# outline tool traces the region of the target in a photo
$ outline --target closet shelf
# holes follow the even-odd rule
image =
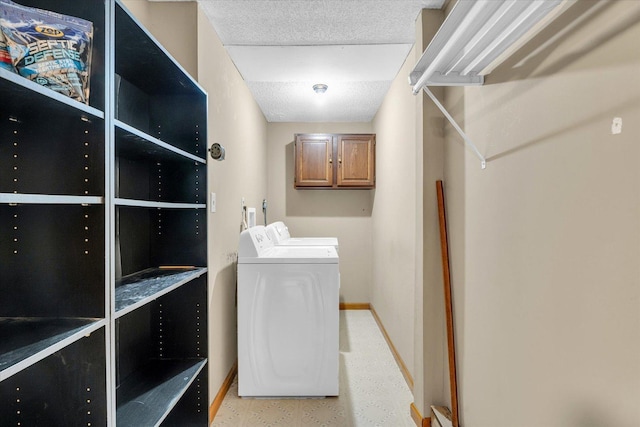
[[[458,1],[452,9],[427,47],[409,76],[409,82],[413,87],[414,96],[424,90],[464,139],[466,144],[480,159],[483,170],[487,162],[477,148],[433,94],[428,90],[427,86],[459,86],[482,85],[484,81],[484,75],[488,74],[497,66],[556,17],[563,8],[559,6],[567,0],[500,0],[477,0],[475,1]]]
[[[30,366],[100,328],[106,324],[105,320],[89,318],[51,318],[29,317],[0,317],[0,336],[4,338],[0,342],[0,382],[16,373]]]
[[[410,81],[414,94],[419,93],[423,86],[452,86],[483,85],[483,75],[487,74],[516,49],[520,47],[556,16],[562,0],[506,0],[498,1],[479,0],[457,2],[433,38],[410,74]]]
[[[207,272],[207,268],[197,267],[163,267],[159,268],[151,268],[126,276],[116,282],[115,299],[115,318],[120,317],[188,283],[201,276]]]
[[[149,361],[143,369],[132,374],[122,383],[118,391],[117,414],[117,426],[158,426],[166,417],[206,365],[207,359],[170,360],[155,359]],[[206,402],[203,410],[206,410]]]

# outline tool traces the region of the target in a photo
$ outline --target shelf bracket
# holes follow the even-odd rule
[[[427,86],[423,86],[423,89],[435,104],[445,116],[456,130],[460,134],[464,140],[467,147],[471,149],[474,153],[481,161],[481,168],[484,169],[486,168],[486,160],[484,156],[480,153],[476,146],[473,142],[465,133],[449,113],[446,109],[435,96],[428,88]]]

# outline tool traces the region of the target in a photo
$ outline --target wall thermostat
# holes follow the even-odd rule
[[[211,157],[215,160],[221,161],[225,159],[225,149],[222,145],[218,143],[213,143],[209,150]]]

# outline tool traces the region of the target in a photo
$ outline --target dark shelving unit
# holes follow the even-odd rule
[[[49,10],[90,20],[94,25],[92,51],[91,92],[89,104],[81,103],[4,69],[0,73],[0,235],[0,425],[38,425],[99,426],[108,424],[108,275],[108,221],[107,184],[111,173],[107,165],[109,134],[106,95],[107,28],[109,4],[103,0],[74,1],[20,0],[20,4]]]
[[[207,325],[206,156],[207,95],[117,0],[114,11],[113,118],[112,146],[113,182],[112,188],[113,274],[112,294],[113,370],[115,414],[118,426],[153,426],[162,424],[175,426],[208,425]]]
[[[0,425],[128,426],[155,425],[177,426],[208,425],[207,321],[206,162],[207,95],[117,0],[19,0],[20,4],[87,19],[94,25],[89,103],[84,104],[48,89],[7,70],[0,69],[0,237]]]

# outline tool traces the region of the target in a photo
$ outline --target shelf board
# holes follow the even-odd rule
[[[137,147],[140,152],[146,154],[151,154],[163,156],[171,155],[175,158],[177,156],[194,161],[199,163],[206,164],[206,159],[194,155],[176,147],[166,142],[160,140],[137,129],[119,120],[115,120],[116,130],[119,137]],[[128,153],[134,151],[129,147],[122,147],[119,145],[118,149]]]
[[[116,198],[114,203],[118,206],[140,207],[145,208],[155,208],[178,209],[205,209],[207,204],[176,203],[166,202],[159,202],[142,200],[126,199],[120,198]]]
[[[117,418],[116,422],[118,426],[158,426],[163,421],[192,383],[207,363],[206,359],[189,359],[185,360],[152,360],[141,370],[129,376],[120,386],[117,391]]]
[[[0,382],[30,366],[100,328],[106,324],[106,320],[89,318],[41,318],[19,317],[0,317],[0,374]]]
[[[115,318],[120,317],[201,276],[207,272],[207,268],[195,267],[190,267],[186,268],[153,268],[144,270],[124,277],[116,282],[115,299]]]
[[[104,197],[100,196],[84,196],[62,195],[34,194],[12,193],[0,193],[0,204],[62,204],[85,205],[95,205],[104,204]]]
[[[33,108],[33,104],[39,104],[39,107],[53,106],[63,104],[81,112],[104,120],[104,112],[45,87],[15,73],[4,69],[0,69],[0,93],[3,99],[11,99],[12,106],[14,110],[25,111],[41,111],[43,110]]]

